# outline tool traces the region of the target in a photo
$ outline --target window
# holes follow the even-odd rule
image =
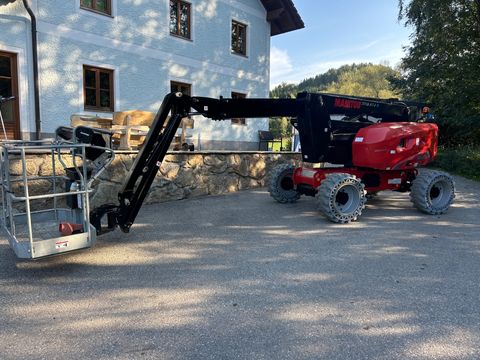
[[[83,66],[84,90],[84,106],[85,110],[114,111],[113,75],[113,70],[106,69],[88,66]]]
[[[245,118],[232,118],[231,120],[231,124],[234,125],[246,125],[246,121]],[[231,98],[234,99],[242,99],[246,98],[246,94],[234,92],[231,93]]]
[[[177,0],[170,0],[170,34],[184,38],[189,39],[191,38],[190,33],[190,24],[191,22],[190,17],[191,5],[185,1]]]
[[[232,21],[232,29],[231,38],[232,53],[238,54],[246,56],[247,33],[247,25],[240,23],[236,21]]]
[[[81,8],[82,8],[108,15],[111,15],[111,0],[80,0],[80,4]]]
[[[191,84],[183,83],[181,82],[171,81],[171,92],[180,92],[186,95],[191,96]]]
[[[8,139],[21,139],[19,113],[19,109],[18,107],[19,103],[17,61],[17,54],[0,51],[0,97],[9,98],[7,97],[15,96],[17,100],[10,101],[0,104],[3,117],[2,125],[4,128]],[[4,134],[1,127],[0,130],[2,139]]]

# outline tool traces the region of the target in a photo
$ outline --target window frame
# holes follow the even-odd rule
[[[106,10],[104,11],[100,10],[96,8],[97,2],[97,0],[90,0],[92,1],[92,5],[91,7],[83,4],[83,0],[80,0],[80,8],[85,10],[94,12],[95,13],[107,16],[112,16],[112,0],[105,0],[106,2]]]
[[[192,41],[192,3],[182,0],[169,0],[169,31],[170,35],[181,39],[188,40]],[[187,5],[188,9],[188,14],[187,18],[188,22],[188,36],[183,36],[180,31],[181,27],[181,5]],[[172,19],[171,14],[171,7],[172,3],[177,3],[176,22],[177,28],[177,32],[172,32],[170,28],[170,24]]]
[[[0,49],[0,56],[4,57],[9,59],[10,71],[9,75],[0,76],[1,79],[6,80],[10,82],[11,90],[12,91],[11,96],[15,96],[17,98],[11,102],[12,110],[12,122],[9,122],[5,116],[4,121],[4,125],[8,136],[10,132],[13,137],[9,139],[11,140],[13,139],[17,140],[21,139],[20,109],[19,106],[19,82],[21,74],[19,72],[19,58],[21,54]],[[6,116],[5,112],[3,115]],[[8,102],[6,105],[8,106]]]
[[[240,21],[233,19],[231,21],[230,37],[231,53],[237,55],[245,57],[247,57],[248,39],[248,24],[240,22]],[[244,38],[242,43],[243,45],[242,49],[238,49],[234,47],[233,38],[233,31],[235,27],[239,28],[242,27],[244,28]],[[239,33],[237,28],[237,34]],[[241,51],[236,51],[239,50]]]
[[[115,110],[115,100],[114,77],[114,70],[112,69],[104,68],[96,66],[87,65],[83,64],[83,103],[85,111],[114,112]],[[102,89],[100,85],[100,73],[107,73],[109,76],[109,89],[108,89],[110,96],[110,107],[100,107],[100,94],[102,90],[108,90],[106,89]],[[87,70],[95,72],[95,80],[96,84],[95,88],[87,87],[86,82],[86,72]],[[96,97],[96,106],[86,105],[87,97],[87,89],[94,89]]]
[[[246,126],[246,118],[231,118],[231,125],[240,126]],[[231,94],[231,98],[234,99],[245,99],[247,98],[247,94],[245,93],[241,93],[236,91],[232,91]]]
[[[191,96],[192,92],[192,84],[184,82],[173,80],[171,80],[170,83],[170,92],[174,92],[173,90],[173,86],[185,87],[188,88],[188,93],[187,93],[181,92],[186,95]]]

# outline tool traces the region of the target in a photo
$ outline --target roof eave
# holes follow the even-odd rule
[[[292,0],[260,0],[267,11],[267,20],[271,25],[271,36],[277,35],[304,28],[305,26],[303,21],[294,5]]]

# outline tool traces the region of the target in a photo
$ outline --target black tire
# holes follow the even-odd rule
[[[335,173],[327,176],[320,186],[316,197],[318,208],[330,221],[337,223],[349,223],[358,219],[361,215],[366,203],[366,195],[363,183],[353,175],[345,173]]]
[[[294,203],[300,198],[301,194],[296,191],[293,180],[293,174],[295,169],[295,165],[285,164],[281,164],[274,168],[269,178],[268,183],[268,190],[270,194],[277,202],[282,203]]]
[[[425,213],[433,215],[436,215],[445,213],[453,202],[455,197],[455,186],[453,178],[449,174],[439,171],[423,169],[417,177],[413,181],[410,194],[410,199],[416,208]]]

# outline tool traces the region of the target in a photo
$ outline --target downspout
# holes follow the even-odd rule
[[[29,5],[27,0],[23,0],[23,4],[31,19],[31,26],[32,46],[33,68],[34,93],[35,119],[35,134],[36,140],[40,140],[41,136],[41,130],[40,107],[39,82],[38,65],[38,60],[37,37],[37,26],[36,19],[35,15]]]

